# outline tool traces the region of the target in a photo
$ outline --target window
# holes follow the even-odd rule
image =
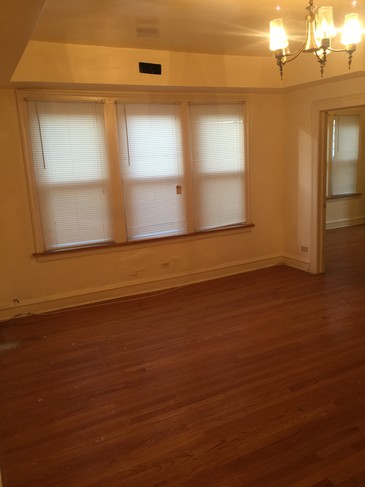
[[[245,129],[243,103],[235,101],[216,103],[191,103],[187,100],[168,100],[156,103],[140,103],[135,100],[108,97],[100,99],[66,97],[56,101],[40,96],[36,99],[20,98],[24,104],[25,132],[28,142],[28,166],[37,252],[41,253],[107,244],[146,240],[247,225],[247,173],[245,153]]]
[[[328,145],[327,168],[327,197],[337,197],[355,194],[358,192],[358,170],[361,115],[328,113]]]
[[[245,218],[245,200],[243,195],[244,187],[243,181],[245,165],[244,166],[243,128],[242,111],[240,105],[223,105],[190,105],[192,148],[195,212],[195,226],[197,230],[205,230],[243,223]]]
[[[179,107],[175,104],[168,105],[117,104],[117,108],[119,132],[119,144],[121,156],[126,220],[128,238],[132,240],[183,234],[187,231],[184,207],[184,197],[182,192],[177,190],[183,186],[183,167],[182,138],[179,114]]]
[[[37,187],[39,209],[45,250],[50,250],[109,242],[113,240],[109,214],[108,165],[103,116],[103,107],[98,103],[29,102],[30,129],[33,152],[33,161]]]

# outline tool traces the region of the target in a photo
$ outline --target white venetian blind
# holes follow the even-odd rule
[[[45,250],[57,250],[65,248],[93,245],[112,241],[112,234],[109,207],[108,180],[108,162],[104,128],[103,105],[92,102],[64,102],[30,101],[28,104],[35,170]]]
[[[127,232],[128,240],[155,238],[186,233],[186,222],[184,206],[185,191],[183,185],[183,169],[181,127],[179,113],[179,106],[175,104],[117,104],[118,128],[123,180]]]
[[[245,209],[244,180],[245,170],[243,116],[242,105],[238,104],[217,104],[213,105],[201,104],[190,104],[190,112],[192,147],[194,199],[195,225],[197,231],[206,230],[245,223]]]
[[[357,180],[359,149],[360,121],[360,115],[335,115],[333,122],[332,153],[332,195],[342,195],[356,193],[357,189]]]

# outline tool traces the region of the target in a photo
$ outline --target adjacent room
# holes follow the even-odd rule
[[[258,2],[186,0],[16,0],[3,3],[0,36],[0,199],[0,365],[1,419],[0,468],[2,487],[297,486],[365,486],[365,185],[365,3],[334,0],[330,7],[292,0]]]

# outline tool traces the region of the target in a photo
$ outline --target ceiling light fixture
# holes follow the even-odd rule
[[[290,53],[289,48],[289,44],[282,18],[275,19],[270,22],[270,50],[274,51],[276,60],[280,71],[280,77],[283,78],[283,68],[285,64],[297,58],[302,52],[307,53],[314,53],[320,65],[321,78],[323,76],[324,68],[326,64],[328,54],[331,52],[348,52],[348,66],[350,70],[353,54],[356,49],[356,45],[361,41],[362,29],[358,13],[350,13],[345,16],[345,22],[342,31],[341,43],[344,45],[344,49],[335,49],[331,47],[331,39],[335,37],[337,33],[333,20],[333,6],[323,6],[318,9],[318,14],[315,13],[316,8],[313,4],[313,0],[309,0],[309,5],[305,8],[308,12],[305,18],[306,24],[306,37],[304,43],[297,51]],[[357,2],[353,2],[354,7]]]

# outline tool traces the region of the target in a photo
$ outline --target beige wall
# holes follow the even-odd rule
[[[0,265],[1,271],[0,294],[0,318],[8,317],[18,313],[48,309],[182,284],[277,263],[282,255],[282,235],[283,229],[281,197],[282,193],[282,96],[252,94],[247,97],[250,121],[249,149],[251,170],[252,216],[255,227],[248,231],[234,231],[204,238],[185,237],[169,241],[129,246],[108,252],[95,253],[57,260],[45,260],[38,262],[32,255],[34,247],[19,129],[15,94],[14,90],[0,90],[1,176],[1,218]]]
[[[325,219],[325,211],[320,203],[325,203],[325,160],[321,157],[319,132],[320,128],[320,113],[323,111],[360,105],[365,105],[365,76],[344,80],[324,82],[313,87],[293,90],[286,95],[285,102],[285,123],[286,145],[284,185],[285,189],[284,216],[285,223],[284,230],[284,255],[300,258],[307,254],[301,250],[301,246],[308,247],[308,255],[310,262],[310,270],[314,272],[318,271],[316,254],[320,236],[317,232],[321,232],[325,222],[321,227],[320,214]]]
[[[274,61],[269,57],[265,58],[232,56],[132,49],[52,43],[31,41],[28,45],[22,58],[12,78],[14,82],[53,83],[70,85],[75,84],[83,84],[143,87],[147,85],[154,87],[181,87],[185,88],[198,87],[234,88],[249,87],[281,87],[280,77],[273,67]],[[162,75],[139,74],[139,62],[158,63],[162,65]]]
[[[91,46],[30,41],[11,80],[18,83],[54,83],[67,85],[82,84],[89,84],[142,87],[148,83],[153,86],[194,88],[195,87],[227,89],[281,89],[312,81],[321,81],[319,65],[311,54],[302,56],[301,61],[287,64],[284,69],[284,77],[281,81],[273,56],[264,57],[203,54]],[[325,70],[325,78],[329,79],[349,74],[345,52],[329,57]],[[365,58],[364,47],[360,44],[354,56],[350,73],[354,75],[365,72]],[[138,73],[138,61],[162,64],[162,76],[154,76]]]
[[[78,254],[62,259],[44,259],[38,262],[32,255],[34,247],[16,103],[15,91],[11,89],[0,90],[0,138],[1,142],[0,213],[0,320],[22,313],[46,310],[141,292],[165,288],[284,262],[299,268],[315,271],[313,217],[316,213],[316,174],[318,167],[316,152],[318,130],[313,115],[322,101],[333,98],[333,108],[337,108],[338,100],[364,92],[364,77],[336,81],[322,80],[310,88],[292,88],[288,91],[279,90],[278,74],[271,58],[264,60],[244,60],[205,55],[187,55],[175,53],[144,53],[143,61],[163,62],[164,77],[159,81],[135,71],[141,53],[130,52],[125,65],[111,49],[100,56],[99,48],[37,45],[32,43],[29,47],[34,53],[27,52],[14,76],[18,83],[36,85],[100,88],[135,85],[141,89],[182,88],[188,90],[207,89],[241,92],[248,105],[251,212],[255,227],[248,231],[232,231],[204,237],[186,237],[153,243],[127,246],[115,250]]]
[[[327,229],[344,227],[354,225],[365,224],[365,195],[363,191],[359,196],[355,196],[338,199],[333,199],[327,200],[326,215],[326,227]]]
[[[0,77],[0,87],[7,87],[11,86],[10,81],[14,71],[25,49],[38,21],[39,17],[47,0],[13,0],[10,2],[1,2],[0,30],[0,58],[1,62]]]

